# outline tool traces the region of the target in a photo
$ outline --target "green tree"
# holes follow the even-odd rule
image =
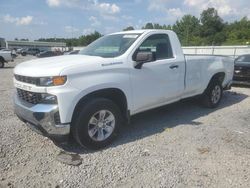
[[[147,23],[144,28],[143,26],[142,29],[154,29],[154,25],[151,23]]]
[[[201,25],[200,24],[199,19],[191,15],[184,15],[181,19],[181,20],[176,22],[173,26],[173,31],[175,31],[179,38],[183,46],[184,45],[186,46],[191,45],[199,45],[201,41],[202,40],[198,40],[200,35],[200,29]]]
[[[144,29],[162,29],[171,30],[172,26],[170,25],[164,25],[166,24],[162,25],[161,25],[157,23],[147,23],[146,25],[141,28]]]
[[[63,38],[46,38],[48,39],[41,38],[36,41],[53,42],[65,42],[69,47],[74,46],[86,46],[102,36],[99,32],[95,31],[96,32],[87,35],[83,35],[78,38],[71,38],[67,39]]]
[[[162,26],[164,30],[172,30],[172,26],[170,25],[165,25],[165,24]]]
[[[125,27],[127,28],[123,29],[123,31],[127,31],[134,30],[134,27],[132,26],[128,26],[130,27]]]
[[[225,25],[222,19],[218,14],[217,10],[213,8],[207,8],[209,9],[205,10],[201,13],[200,22],[201,20],[201,37],[203,37],[208,45],[213,45],[216,43],[217,45],[222,43],[221,39],[225,38],[223,33],[222,32],[225,26]],[[220,41],[218,41],[215,39],[220,39]]]
[[[153,25],[154,30],[155,29],[163,29],[163,26],[159,25],[161,24],[155,23]]]
[[[225,33],[227,37],[225,44],[230,45],[245,45],[249,43],[250,41],[250,21],[247,17],[243,17],[240,21],[236,21],[230,24],[227,24],[225,29]]]
[[[79,39],[79,45],[82,46],[86,46],[93,42],[94,41],[102,36],[99,32],[95,31],[96,32],[86,35],[80,36]]]

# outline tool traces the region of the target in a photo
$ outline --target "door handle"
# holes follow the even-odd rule
[[[172,69],[176,69],[180,66],[176,65],[172,65],[168,68]]]

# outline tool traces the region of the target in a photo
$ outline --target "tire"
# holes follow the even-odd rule
[[[222,85],[220,84],[222,83],[217,80],[213,80],[215,81],[211,81],[211,82],[208,86],[202,97],[202,99],[203,105],[209,108],[216,108],[219,104],[221,100],[223,93]]]
[[[77,110],[72,123],[72,128],[71,130],[74,138],[82,147],[86,147],[90,149],[99,149],[104,147],[110,144],[118,134],[120,128],[122,124],[122,118],[120,110],[115,103],[110,100],[103,98],[96,98],[89,100],[85,103]],[[105,120],[110,122],[105,124]],[[101,121],[103,115],[103,121]],[[109,120],[107,120],[108,118],[109,116]],[[110,120],[114,119],[114,121]]]
[[[22,56],[26,56],[28,54],[26,52],[22,52],[21,54]]]
[[[0,60],[0,68],[4,68],[4,61],[1,57]]]

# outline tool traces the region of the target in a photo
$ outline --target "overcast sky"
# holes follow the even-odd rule
[[[87,34],[96,30],[104,34],[121,30],[126,27],[131,25],[136,28],[140,28],[148,22],[164,24],[171,24],[181,17],[185,14],[191,14],[197,16],[205,9],[209,7],[215,7],[218,11],[220,16],[226,21],[233,21],[246,16],[250,19],[250,5],[249,0],[119,0],[34,0],[0,0],[0,36],[12,41],[15,37],[19,38],[28,38],[32,40],[40,38],[55,37],[77,37],[83,34]]]

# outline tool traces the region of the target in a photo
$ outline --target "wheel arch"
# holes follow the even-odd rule
[[[214,74],[209,81],[206,88],[201,96],[202,101],[203,105],[209,108],[213,108],[217,107],[220,101],[222,96],[222,92],[223,88],[222,85],[226,75],[225,74],[224,72],[218,72]],[[211,97],[213,88],[218,82],[218,80],[221,85],[221,91],[219,100],[215,103],[213,103]]]
[[[226,75],[225,72],[219,72],[215,74],[214,74],[211,79],[212,80],[217,80],[221,82],[222,84],[224,80]]]
[[[214,74],[213,75],[210,79],[208,83],[206,89],[209,85],[209,84],[216,80],[218,80],[222,85],[226,76],[226,73],[224,72],[218,72]]]
[[[101,89],[93,91],[84,96],[79,100],[75,106],[73,113],[71,122],[73,122],[74,119],[77,115],[77,113],[82,106],[90,99],[95,98],[104,98],[108,99],[112,101],[118,106],[121,111],[122,115],[128,123],[130,118],[130,113],[128,107],[128,103],[127,98],[125,94],[121,89],[115,88],[104,88],[106,89]]]
[[[1,56],[0,57],[0,61],[5,62],[6,62],[4,58]]]

